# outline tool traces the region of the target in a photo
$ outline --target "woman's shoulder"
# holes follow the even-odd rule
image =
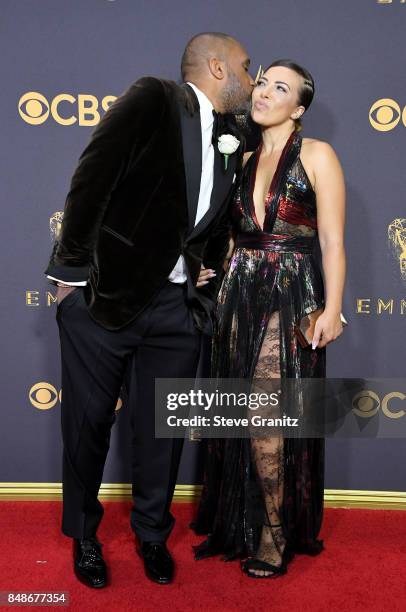
[[[302,164],[306,172],[312,181],[313,188],[320,176],[333,178],[343,174],[343,172],[340,161],[333,147],[328,143],[324,141],[312,138],[303,138],[301,152],[300,156]]]
[[[328,142],[313,138],[302,138],[302,147],[301,151],[304,155],[309,157],[309,159],[314,158],[320,159],[320,157],[324,158],[334,156],[336,156],[334,149]]]
[[[324,168],[328,168],[339,163],[337,155],[333,147],[327,142],[312,138],[302,138],[301,158],[304,163],[315,172],[319,169]]]

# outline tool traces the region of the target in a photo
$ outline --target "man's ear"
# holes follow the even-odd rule
[[[213,57],[208,60],[208,62],[209,70],[212,75],[213,76],[217,79],[219,80],[223,80],[226,76],[226,71],[225,62],[221,61],[214,57]]]

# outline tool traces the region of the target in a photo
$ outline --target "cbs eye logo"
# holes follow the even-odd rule
[[[32,405],[36,408],[42,410],[47,410],[53,408],[56,404],[58,400],[61,401],[61,390],[58,395],[57,389],[52,385],[46,382],[40,382],[31,387],[29,394],[29,398]]]
[[[406,413],[404,409],[396,410],[389,405],[392,399],[405,400],[406,398],[406,394],[397,391],[391,392],[385,395],[381,401],[378,395],[373,391],[369,390],[365,390],[358,393],[353,397],[352,404],[353,413],[362,418],[370,418],[376,415],[380,407],[385,416],[392,419],[397,419],[403,417]]]
[[[398,103],[394,100],[389,98],[384,98],[376,101],[371,107],[369,113],[369,120],[373,128],[378,131],[385,132],[392,130],[398,125],[401,120],[404,126],[406,126],[406,105],[402,110]]]
[[[106,112],[117,98],[110,95],[103,97],[100,106],[98,99],[94,96],[90,94],[79,94],[77,98],[70,94],[64,93],[57,95],[49,102],[42,93],[30,91],[22,95],[18,102],[18,109],[20,117],[27,123],[31,125],[40,125],[46,122],[50,115],[59,124],[65,126],[69,126],[77,123],[81,126],[95,126],[100,120],[99,106]]]
[[[34,407],[40,410],[48,410],[53,408],[57,403],[62,401],[62,389],[58,392],[56,388],[51,384],[47,382],[38,382],[31,387],[28,394],[30,402]],[[115,409],[116,412],[122,408],[123,403],[121,398],[118,399]]]

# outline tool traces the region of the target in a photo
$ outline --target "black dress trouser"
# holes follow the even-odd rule
[[[61,344],[62,369],[63,504],[62,530],[65,535],[77,538],[94,536],[103,515],[103,507],[97,498],[110,441],[111,427],[115,419],[115,408],[121,387],[125,379],[128,394],[132,428],[132,476],[134,504],[131,515],[131,527],[142,541],[166,541],[175,521],[170,510],[184,439],[155,439],[155,378],[193,378],[196,374],[201,339],[186,301],[186,286],[172,283],[168,281],[151,303],[131,324],[117,331],[109,331],[97,324],[89,315],[81,288],[76,289],[65,297],[56,310]]]

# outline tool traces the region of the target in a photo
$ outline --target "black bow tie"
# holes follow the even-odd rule
[[[212,140],[212,144],[217,144],[218,139],[224,132],[224,116],[220,113],[216,112],[213,108],[213,123]]]

